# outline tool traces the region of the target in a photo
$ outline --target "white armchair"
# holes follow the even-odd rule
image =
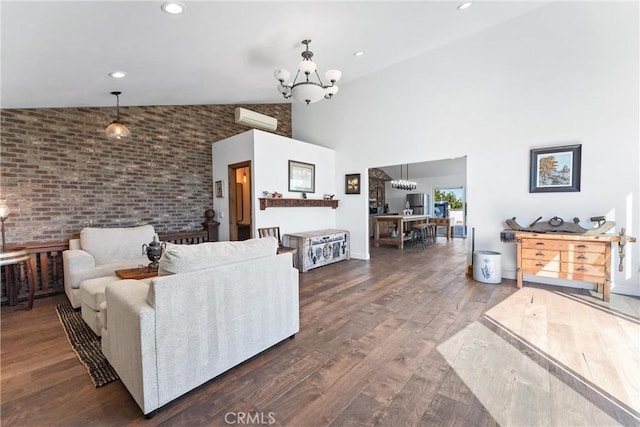
[[[115,270],[137,267],[141,264],[148,264],[148,259],[142,255],[142,244],[150,243],[156,234],[152,225],[146,225],[137,227],[121,228],[84,228],[80,234],[80,239],[71,239],[69,243],[70,249],[63,252],[63,264],[65,292],[73,307],[77,308],[81,306],[80,289],[80,283],[86,280],[95,278],[113,276]]]

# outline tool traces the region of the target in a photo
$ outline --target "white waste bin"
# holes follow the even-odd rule
[[[473,279],[480,282],[496,284],[501,282],[502,279],[501,274],[501,255],[499,252],[478,250],[480,251],[474,251],[473,256]]]

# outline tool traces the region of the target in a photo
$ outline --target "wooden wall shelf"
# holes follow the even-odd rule
[[[268,207],[330,207],[335,210],[338,206],[340,200],[309,199],[301,199],[279,198],[259,198],[260,204],[260,210],[264,210]]]

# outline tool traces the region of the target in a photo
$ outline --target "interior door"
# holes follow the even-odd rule
[[[252,202],[251,161],[246,161],[228,165],[228,179],[229,209],[228,209],[230,241],[245,240],[252,237],[252,231],[253,227],[252,218]]]

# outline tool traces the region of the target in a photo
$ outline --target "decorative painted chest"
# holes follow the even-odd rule
[[[297,249],[297,253],[294,257],[294,266],[301,272],[305,272],[311,269],[340,261],[345,260],[350,258],[349,231],[336,229],[321,230],[289,234],[285,234],[282,238],[283,242],[283,246],[292,247]]]

